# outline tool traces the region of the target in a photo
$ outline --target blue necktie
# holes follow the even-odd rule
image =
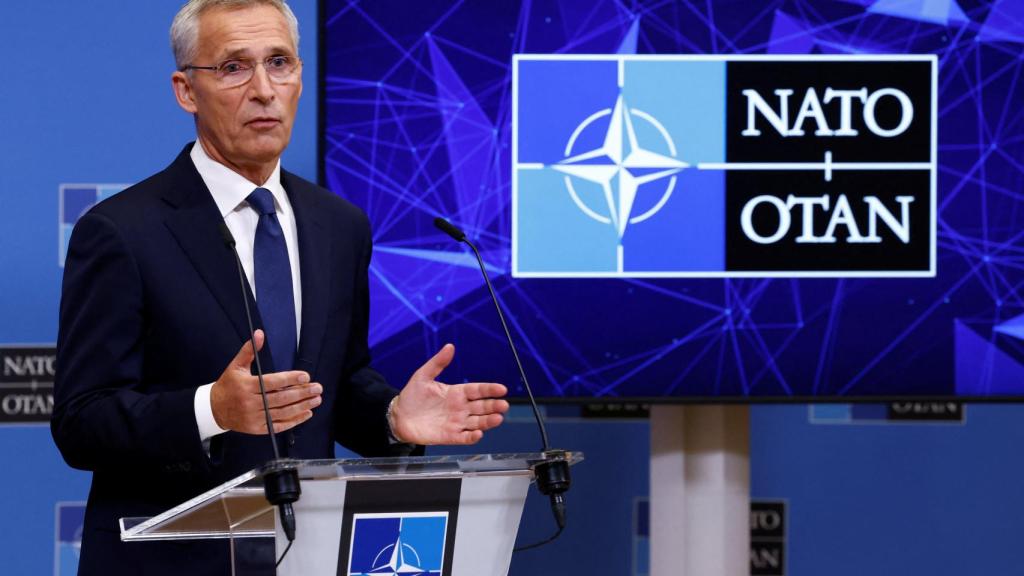
[[[264,188],[256,188],[247,198],[248,204],[260,214],[256,231],[254,247],[254,281],[256,289],[255,295],[273,364],[273,371],[278,372],[291,370],[294,364],[297,345],[295,312],[290,262],[283,231],[276,214],[272,193]]]

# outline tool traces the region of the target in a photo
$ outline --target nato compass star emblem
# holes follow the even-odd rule
[[[397,576],[402,575],[416,576],[434,574],[438,574],[419,567],[421,563],[418,552],[410,545],[402,542],[400,535],[395,543],[387,546],[379,552],[373,563],[375,567],[368,573],[375,575]]]
[[[641,222],[653,216],[666,204],[676,185],[676,174],[690,165],[678,159],[675,145],[669,133],[657,119],[645,112],[628,106],[620,93],[613,108],[600,110],[587,118],[574,130],[565,147],[565,158],[549,167],[565,175],[565,185],[574,202],[581,211],[594,220],[614,226],[619,240],[619,258],[621,267],[622,238],[628,225]],[[632,214],[640,186],[667,178],[667,182],[658,201],[650,208],[638,215]],[[576,151],[577,140],[595,121],[610,116],[601,147],[584,151]],[[639,120],[655,128],[671,155],[662,154],[643,146],[639,141],[635,124]],[[574,178],[598,184],[603,191],[605,206],[592,207],[582,200],[573,183]]]

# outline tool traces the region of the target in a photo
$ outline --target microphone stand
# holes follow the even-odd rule
[[[235,257],[250,336],[250,344],[253,350],[260,393],[268,432],[273,450],[274,460],[267,466],[269,470],[264,472],[264,494],[269,503],[278,507],[283,531],[289,543],[282,555],[277,561],[278,566],[289,550],[295,537],[296,526],[293,503],[300,499],[301,489],[297,471],[293,464],[281,459],[270,413],[264,383],[264,379],[259,355],[255,348],[255,337],[248,295],[246,290],[244,270],[237,252],[235,240],[227,226],[222,222],[219,227],[225,243]]]
[[[495,307],[520,375],[526,389],[531,406],[540,431],[544,461],[534,466],[535,477],[539,491],[549,497],[553,514],[558,527],[557,533],[545,540],[513,550],[520,551],[541,546],[554,540],[562,533],[566,524],[566,508],[564,494],[571,487],[571,480],[566,452],[562,450],[551,450],[545,426],[500,306],[479,252],[475,245],[467,239],[465,233],[443,218],[437,217],[433,222],[435,226],[455,240],[466,244],[472,249]]]

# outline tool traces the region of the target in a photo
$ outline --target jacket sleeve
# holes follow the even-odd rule
[[[388,384],[383,376],[372,368],[368,340],[369,318],[369,296],[368,277],[372,248],[369,226],[364,217],[363,226],[365,240],[360,250],[354,285],[352,320],[343,378],[341,383],[335,425],[338,441],[347,448],[366,457],[391,456],[404,456],[410,454],[410,445],[392,442],[386,416],[388,405],[398,392]],[[411,449],[413,455],[423,455],[424,447],[416,446]]]
[[[194,404],[195,386],[155,392],[143,380],[143,346],[146,323],[143,281],[136,261],[116,223],[94,210],[77,221],[67,252],[60,308],[54,410],[50,427],[57,446],[70,466],[86,470],[114,469],[127,466],[164,472],[198,470],[208,465],[195,421]]]

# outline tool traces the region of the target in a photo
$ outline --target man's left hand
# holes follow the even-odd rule
[[[508,402],[502,399],[507,393],[506,387],[500,384],[478,382],[448,385],[435,380],[454,358],[454,345],[446,344],[442,349],[415,372],[392,406],[392,433],[399,441],[423,445],[446,444],[474,444],[482,438],[484,431],[497,427],[503,420],[503,415],[509,408]]]

